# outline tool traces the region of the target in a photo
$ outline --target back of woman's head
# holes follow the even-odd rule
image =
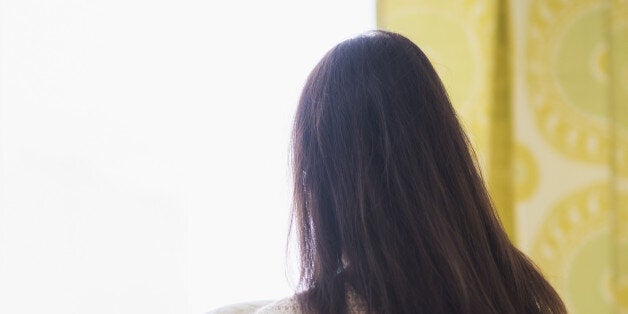
[[[299,302],[307,312],[339,313],[347,311],[345,296],[348,287],[362,299],[370,311],[381,313],[499,313],[532,312],[563,313],[565,309],[559,297],[526,257],[511,244],[499,223],[470,151],[470,147],[441,82],[426,56],[408,39],[395,33],[375,31],[342,42],[327,53],[311,73],[303,90],[296,115],[293,136],[294,207],[293,226],[298,234],[301,258],[301,270]]]

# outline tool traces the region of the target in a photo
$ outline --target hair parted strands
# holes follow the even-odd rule
[[[299,241],[301,263],[299,303],[307,313],[343,313],[348,310],[345,297],[348,286],[364,301],[370,313],[566,313],[565,307],[556,292],[527,258],[511,244],[498,220],[467,140],[441,82],[428,59],[418,47],[401,35],[383,31],[374,31],[342,42],[328,52],[310,74],[303,89],[294,122],[292,153],[294,181],[294,202],[292,226]]]

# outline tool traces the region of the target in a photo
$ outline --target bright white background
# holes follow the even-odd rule
[[[248,300],[277,298],[291,294],[284,252],[289,213],[288,140],[293,112],[304,78],[325,51],[341,40],[376,26],[374,0],[250,1],[129,0],[73,1],[0,0],[0,313],[201,313],[220,305]]]

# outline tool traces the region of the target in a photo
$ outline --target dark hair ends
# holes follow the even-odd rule
[[[476,164],[473,152],[440,80],[428,59],[416,45],[401,35],[384,31],[373,31],[340,43],[328,52],[311,72],[303,89],[294,122],[292,145],[292,160],[294,189],[292,227],[297,233],[301,265],[298,299],[301,308],[308,313],[344,313],[349,310],[345,296],[349,287],[361,298],[370,313],[567,313],[561,299],[528,258],[511,244],[499,221]]]

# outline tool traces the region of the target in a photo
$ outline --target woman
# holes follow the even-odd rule
[[[294,206],[292,227],[298,234],[301,262],[300,291],[296,296],[263,307],[259,313],[566,313],[560,297],[534,266],[508,239],[495,214],[494,208],[475,163],[468,140],[460,125],[440,79],[422,51],[408,39],[398,34],[382,31],[375,31],[342,42],[327,53],[311,73],[303,90],[295,118],[293,139]]]

